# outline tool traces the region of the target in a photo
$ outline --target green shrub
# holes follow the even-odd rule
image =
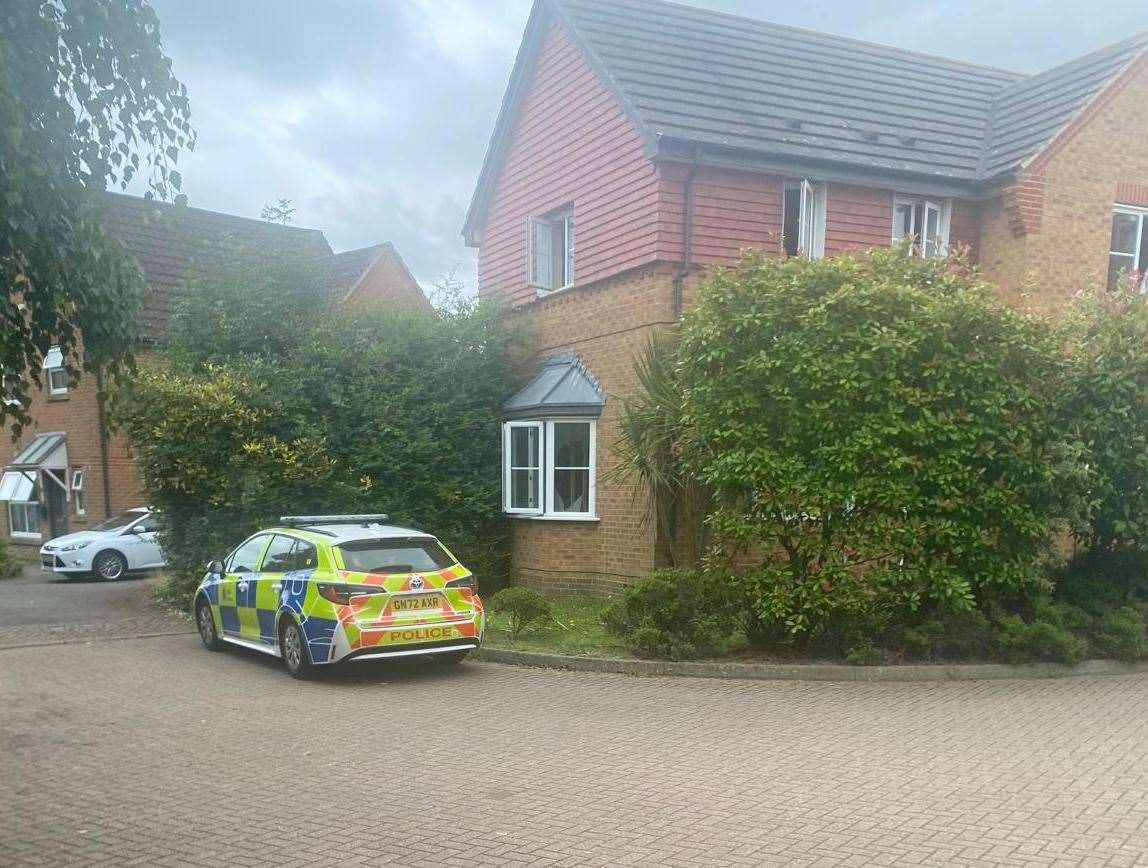
[[[209,559],[221,557],[247,535],[287,514],[386,512],[395,523],[432,532],[493,591],[504,580],[508,561],[509,533],[501,508],[501,404],[515,388],[520,339],[497,309],[476,304],[449,311],[395,311],[365,307],[326,309],[293,282],[285,282],[281,299],[275,281],[241,272],[203,278],[174,321],[164,356],[137,377],[130,392],[118,396],[116,416],[134,448],[148,502],[160,509],[160,539],[169,563],[168,599],[186,604]],[[216,325],[221,329],[219,342],[207,338]],[[238,317],[243,328],[222,326]]]
[[[548,600],[536,592],[526,588],[510,587],[498,591],[488,602],[492,611],[506,614],[510,621],[510,635],[512,640],[516,640],[527,626],[544,621],[550,621],[553,617],[551,605]]]
[[[15,577],[21,574],[25,565],[21,559],[13,555],[7,541],[0,539],[0,579],[6,579]]]
[[[965,612],[952,612],[935,614],[917,622],[902,626],[895,634],[894,638],[909,658],[935,660],[953,660],[988,657],[992,650],[993,635],[989,619],[978,609]]]
[[[845,655],[845,660],[849,665],[864,666],[880,665],[884,660],[884,654],[870,638],[860,638],[848,646]]]
[[[1086,655],[1087,643],[1073,635],[1067,628],[1050,622],[1037,620],[1026,622],[1019,616],[1011,615],[999,622],[996,640],[999,652],[1009,663],[1021,663],[1043,661],[1077,663]]]
[[[1083,446],[1089,472],[1087,514],[1075,529],[1077,538],[1094,554],[1084,559],[1112,581],[1116,581],[1127,602],[1136,593],[1144,594],[1148,559],[1148,302],[1142,294],[1126,289],[1083,296],[1069,321],[1070,365],[1062,399],[1063,427],[1076,435]]]
[[[682,411],[677,416],[663,394],[658,396],[657,438],[629,437],[631,451],[651,442],[680,462],[687,480],[709,493],[707,525],[730,552],[761,558],[746,584],[755,616],[765,624],[781,623],[794,635],[875,635],[923,608],[971,609],[982,594],[1005,592],[1021,596],[1045,582],[1036,565],[1081,483],[1078,458],[1055,423],[1057,387],[1065,364],[1051,328],[997,304],[989,288],[956,262],[903,256],[899,251],[876,252],[811,261],[749,254],[734,268],[713,271],[699,289],[699,303],[686,314],[671,362]]]
[[[744,622],[741,600],[730,577],[695,570],[665,569],[629,586],[603,616],[607,628],[636,651],[647,656],[680,659],[720,653],[731,648],[738,640]]]
[[[1101,618],[1094,631],[1093,642],[1098,652],[1103,656],[1126,661],[1134,661],[1148,657],[1148,628],[1143,614],[1135,607],[1127,606],[1109,612]]]
[[[1075,555],[1060,569],[1053,574],[1057,597],[1095,614],[1125,605],[1134,600],[1148,600],[1148,553],[1132,547],[1102,548],[1084,550]]]

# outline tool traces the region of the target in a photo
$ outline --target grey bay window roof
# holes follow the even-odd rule
[[[474,244],[505,147],[512,133],[515,107],[526,86],[546,20],[558,19],[638,128],[650,156],[678,159],[719,155],[768,168],[834,166],[865,174],[913,178],[972,188],[1005,180],[1038,153],[1112,81],[1148,50],[1148,31],[1034,76],[1031,76],[658,0],[536,0],[463,232]]]
[[[67,467],[66,446],[66,435],[62,432],[46,432],[37,435],[15,455],[8,466],[8,470],[18,470],[46,468],[60,469]]]
[[[574,352],[562,352],[550,356],[543,360],[533,378],[503,405],[504,417],[511,420],[517,419],[571,416],[599,417],[606,402],[606,396],[599,383],[581,359]]]

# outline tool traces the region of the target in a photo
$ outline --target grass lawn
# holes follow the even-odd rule
[[[535,623],[524,628],[516,642],[510,639],[509,618],[502,613],[486,608],[488,618],[483,644],[493,648],[520,650],[587,656],[634,656],[616,638],[607,633],[600,617],[611,601],[582,597],[564,597],[550,600],[554,617],[552,621]]]

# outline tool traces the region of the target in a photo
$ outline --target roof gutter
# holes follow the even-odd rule
[[[694,202],[693,185],[699,166],[698,151],[695,152],[683,184],[683,210],[682,247],[683,251],[682,266],[674,278],[672,288],[672,318],[675,322],[681,318],[684,302],[684,281],[692,271],[693,261],[692,239],[693,235],[693,206]]]

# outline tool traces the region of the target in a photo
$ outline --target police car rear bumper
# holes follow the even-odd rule
[[[470,651],[479,648],[479,640],[475,638],[459,638],[439,641],[390,645],[378,645],[360,649],[352,652],[344,659],[351,661],[362,661],[409,656]]]

